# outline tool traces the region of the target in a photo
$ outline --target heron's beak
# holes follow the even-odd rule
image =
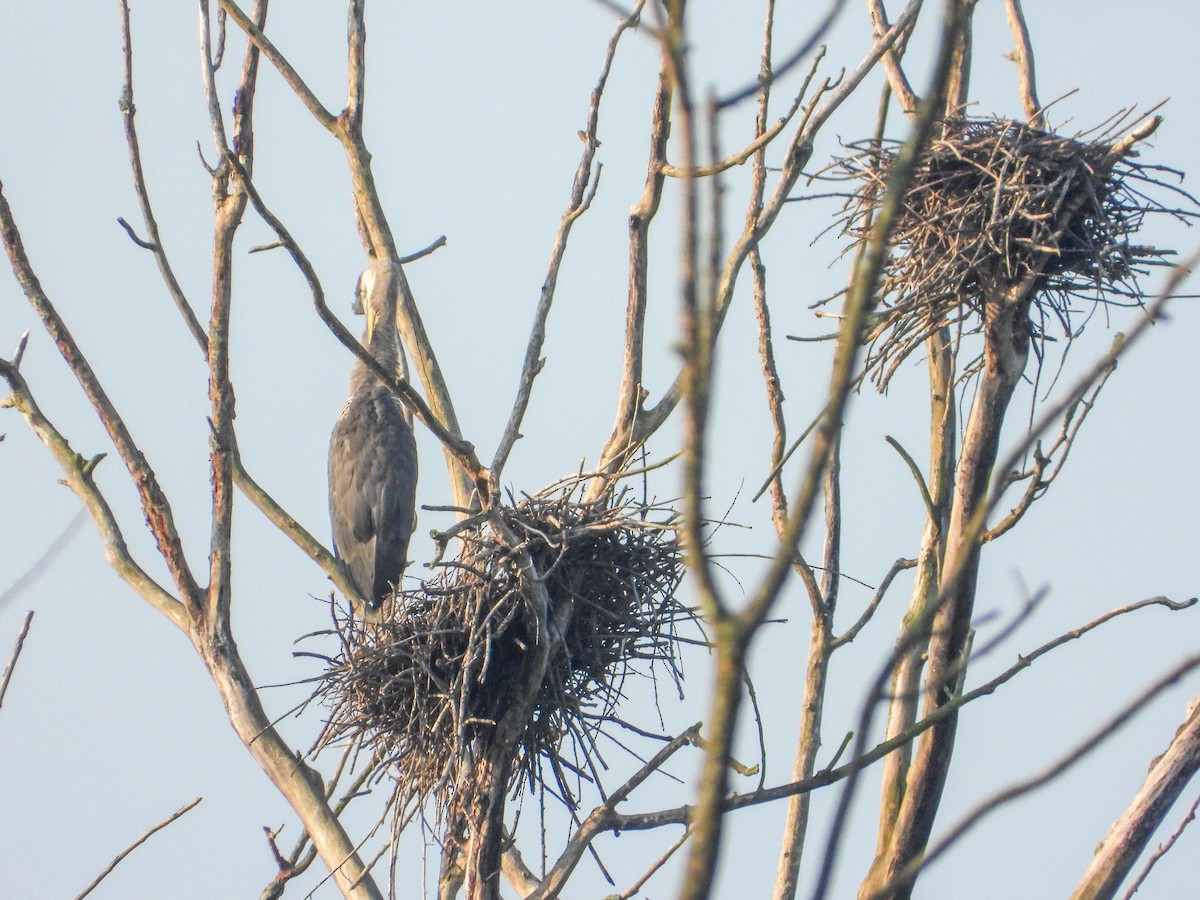
[[[370,343],[376,323],[376,312],[374,306],[368,303],[366,305],[366,343]]]

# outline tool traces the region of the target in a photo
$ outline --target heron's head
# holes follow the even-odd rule
[[[366,334],[368,341],[380,320],[395,317],[395,301],[393,291],[392,262],[379,262],[368,267],[360,275],[352,308],[353,313],[367,316]]]
[[[367,326],[366,337],[369,342],[380,321],[394,317],[396,313],[396,302],[391,290],[391,265],[387,263],[376,263],[363,270],[359,278],[359,285],[354,294],[354,304],[351,308],[356,314],[367,317]]]

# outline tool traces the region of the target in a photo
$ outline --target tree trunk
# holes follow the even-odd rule
[[[1024,284],[990,290],[984,310],[985,359],[958,463],[937,610],[932,620],[924,713],[929,715],[958,693],[965,671],[978,572],[980,539],[991,474],[996,461],[1005,413],[1028,360],[1030,341],[1028,288]],[[909,900],[915,876],[904,871],[920,859],[927,844],[949,770],[957,726],[956,712],[937,723],[923,736],[914,758],[887,853],[881,854],[860,890],[860,896]]]

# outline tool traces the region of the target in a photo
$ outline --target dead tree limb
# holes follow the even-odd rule
[[[1072,900],[1096,900],[1113,897],[1173,805],[1200,768],[1200,699],[1195,699],[1189,706],[1185,720],[1164,752],[1152,764],[1141,787],[1124,813],[1119,817],[1097,849],[1089,868],[1072,894]]]

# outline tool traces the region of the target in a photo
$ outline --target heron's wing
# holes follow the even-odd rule
[[[329,463],[330,510],[336,552],[344,562],[354,584],[366,602],[377,605],[390,594],[400,580],[407,562],[407,551],[413,525],[417,468],[415,442],[398,402],[387,394],[353,399],[346,406],[331,436]]]
[[[362,410],[362,404],[351,401],[344,407],[331,436],[328,467],[329,491],[329,505],[335,554],[342,560],[351,581],[364,602],[372,602],[375,562],[375,536],[370,494],[366,488],[371,479],[369,415]]]
[[[381,412],[381,446],[377,461],[380,468],[378,483],[380,489],[377,497],[375,525],[375,557],[374,588],[376,597],[386,596],[398,585],[408,562],[407,554],[414,523],[417,464],[415,440],[398,402],[393,402]]]

